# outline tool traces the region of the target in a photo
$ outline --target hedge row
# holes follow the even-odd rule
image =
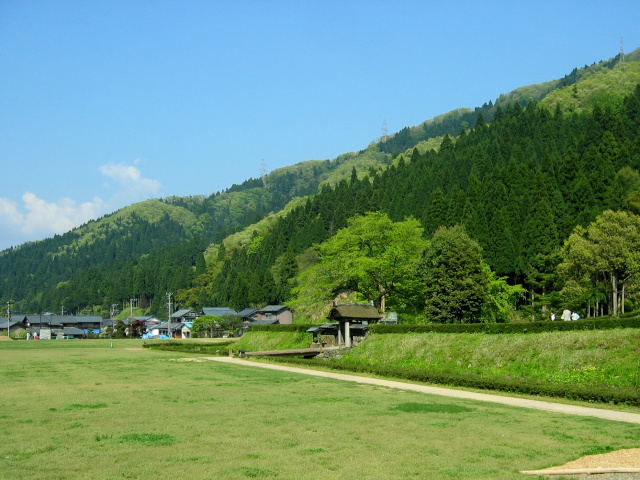
[[[370,326],[370,331],[378,334],[393,333],[403,334],[410,333],[425,333],[429,332],[444,333],[476,333],[499,334],[532,333],[537,333],[559,331],[602,330],[621,328],[640,328],[640,316],[629,318],[610,318],[604,319],[596,318],[582,319],[570,322],[560,321],[550,321],[525,323],[490,323],[456,324],[398,325],[376,324]]]
[[[621,328],[640,328],[640,317],[634,312],[636,316],[620,318],[601,317],[582,319],[570,322],[562,321],[546,321],[526,323],[483,323],[461,324],[390,325],[386,324],[369,324],[369,330],[373,333],[381,334],[394,333],[398,334],[419,333],[477,333],[498,334],[537,333],[559,331],[602,330]],[[290,325],[258,325],[249,327],[251,331],[292,332],[304,332],[313,325],[301,324],[294,324]]]
[[[394,378],[418,382],[498,391],[533,395],[537,395],[598,403],[623,404],[633,406],[640,406],[640,392],[634,389],[622,389],[587,387],[572,385],[562,385],[539,382],[533,382],[523,379],[492,377],[486,377],[471,373],[462,375],[450,373],[419,371],[396,366],[377,366],[336,363],[330,361],[315,359],[287,358],[278,358],[278,364],[283,362],[308,366],[319,366],[336,370],[358,373],[372,374],[388,378]]]
[[[193,353],[207,353],[214,354],[218,350],[222,352],[228,351],[228,347],[234,343],[234,341],[211,343],[193,343],[171,341],[167,342],[162,342],[144,343],[143,348],[158,350]]]
[[[249,330],[255,332],[259,331],[282,332],[306,332],[309,328],[314,326],[309,324],[277,324],[273,325],[251,325]]]

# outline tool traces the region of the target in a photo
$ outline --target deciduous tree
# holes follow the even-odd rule
[[[617,316],[624,307],[625,290],[628,285],[633,285],[640,274],[640,217],[623,211],[615,212],[607,210],[585,229],[578,226],[567,240],[562,250],[563,261],[557,269],[569,281],[568,285],[571,290],[565,289],[564,293],[581,291],[576,286],[582,286],[582,292],[586,298],[592,297],[600,281],[605,285],[608,293],[609,313]]]
[[[331,300],[341,291],[357,292],[380,308],[384,312],[387,302],[392,303],[394,294],[409,288],[415,263],[417,262],[426,243],[422,236],[423,230],[418,221],[412,218],[399,222],[392,222],[385,213],[374,212],[348,219],[348,226],[340,230],[331,238],[316,247],[319,262],[297,275],[297,285],[293,291],[295,298],[290,304],[295,308],[307,304]]]

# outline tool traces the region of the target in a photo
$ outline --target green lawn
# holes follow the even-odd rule
[[[126,478],[234,479],[251,478],[298,479],[505,479],[528,478],[517,472],[558,465],[583,455],[640,446],[640,429],[634,425],[426,395],[262,369],[207,362],[176,361],[187,355],[141,349],[142,342],[126,340],[101,340],[52,341],[0,342],[0,477],[10,479],[103,479]]]

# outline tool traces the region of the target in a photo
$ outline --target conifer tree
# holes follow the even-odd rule
[[[441,227],[435,232],[426,249],[422,260],[418,268],[422,275],[426,300],[425,312],[430,320],[444,323],[459,323],[474,320],[481,310],[488,282],[487,272],[483,265],[480,245],[467,234],[462,226]]]

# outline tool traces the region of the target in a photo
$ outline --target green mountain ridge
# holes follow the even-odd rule
[[[217,262],[221,245],[225,245],[225,255],[220,261],[232,256],[233,250],[259,250],[262,239],[294,210],[308,207],[311,196],[342,188],[351,181],[367,178],[372,182],[386,170],[411,162],[414,158],[438,151],[441,143],[449,145],[446,136],[455,138],[463,131],[472,131],[481,117],[489,124],[497,112],[508,110],[512,104],[522,105],[534,100],[552,112],[558,103],[565,114],[578,113],[595,106],[620,108],[622,95],[631,93],[640,79],[639,49],[628,55],[623,65],[616,58],[574,71],[565,78],[520,88],[474,110],[461,108],[435,117],[418,126],[408,127],[357,152],[346,153],[332,160],[310,160],[272,171],[263,179],[251,179],[208,197],[174,197],[150,200],[132,205],[52,239],[29,243],[0,253],[0,297],[5,301],[14,301],[22,310],[55,309],[59,291],[61,282],[67,282],[83,270],[119,264],[111,270],[130,271],[151,258],[161,257],[174,246],[183,243],[192,245],[184,269],[191,282],[203,273],[202,261],[197,258],[203,254],[210,266]],[[149,296],[159,295],[165,286],[157,285],[157,291],[142,292]],[[173,290],[187,289],[190,285],[172,285]],[[219,273],[224,264],[218,263],[214,270]],[[216,302],[218,297],[209,297],[207,301]],[[142,293],[127,293],[124,298]],[[91,302],[102,303],[97,297]],[[154,274],[147,268],[148,275]]]

